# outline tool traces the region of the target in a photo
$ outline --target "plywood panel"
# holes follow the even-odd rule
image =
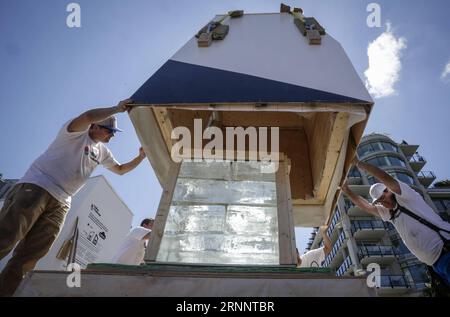
[[[323,112],[319,113],[316,113],[313,118],[309,120],[305,120],[305,130],[308,140],[309,154],[311,165],[311,174],[314,190],[317,191],[321,180],[326,158],[326,154],[329,144],[332,126],[336,117],[337,113],[333,112]]]
[[[313,186],[311,174],[311,168],[308,150],[307,138],[303,129],[298,129],[294,130],[280,130],[280,152],[283,152],[291,160],[290,184],[291,188],[292,199],[309,199],[313,197]]]
[[[239,126],[246,127],[250,126],[259,127],[269,127],[292,128],[298,128],[303,126],[303,117],[297,113],[281,112],[253,112],[231,111],[226,112],[222,112],[222,124],[225,126]]]
[[[133,108],[129,115],[135,129],[140,142],[144,149],[160,184],[164,183],[168,172],[171,159],[158,123],[155,118],[154,113],[151,107],[133,107]]]
[[[187,127],[192,132],[194,128],[194,119],[202,119],[202,133],[205,128],[213,111],[201,110],[202,111],[179,110],[175,110],[168,108],[167,111],[173,128],[180,126]]]
[[[347,125],[349,117],[349,113],[338,113],[335,118],[332,128],[325,154],[325,162],[319,183],[315,185],[314,189],[315,197],[320,199],[326,197],[331,183],[331,180],[336,171],[336,167],[341,150],[344,138],[347,134]]]
[[[168,152],[170,152],[173,142],[171,138],[171,133],[173,128],[166,108],[162,107],[153,107],[154,116],[158,123],[161,133],[162,136],[166,145]]]

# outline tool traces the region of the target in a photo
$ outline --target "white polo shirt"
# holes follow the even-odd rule
[[[151,232],[152,230],[139,226],[132,229],[126,237],[115,256],[113,257],[112,261],[113,263],[129,265],[139,265],[143,262],[144,258],[146,245],[146,241],[143,240],[144,236]]]
[[[391,216],[388,208],[386,208],[380,205],[376,205],[379,214],[383,221],[388,221],[392,223],[405,244],[411,252],[421,261],[431,266],[438,260],[443,246],[443,242],[439,235],[433,230],[419,222],[401,211],[397,218],[390,220]],[[406,184],[398,180],[401,191],[401,195],[395,194],[398,203],[410,211],[440,228],[450,230],[450,224],[442,220],[438,214],[425,202],[421,195]],[[450,235],[444,232],[440,233],[449,240]]]
[[[301,260],[301,263],[300,268],[311,267],[321,267],[322,263],[325,259],[325,254],[324,247],[322,247],[312,250],[311,250],[300,256]]]
[[[118,164],[109,149],[101,142],[96,143],[89,137],[89,129],[81,132],[68,132],[67,129],[72,119],[63,125],[55,139],[44,153],[35,160],[18,183],[31,183],[39,186],[43,188],[59,201],[70,207],[71,200],[71,196],[75,195],[88,179],[95,168],[100,164],[108,168]]]

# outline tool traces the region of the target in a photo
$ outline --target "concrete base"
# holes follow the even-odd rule
[[[85,270],[81,272],[81,287],[68,288],[66,281],[69,277],[70,272],[44,271],[35,271],[28,274],[14,296],[81,296],[92,297],[105,296],[124,297],[128,296],[169,297],[287,297],[293,296],[326,297],[334,296],[353,297],[359,297],[376,296],[375,290],[367,287],[365,278],[356,278],[348,277],[338,278],[329,273],[313,273],[247,272],[243,273],[209,272],[179,272],[159,270],[158,271],[111,269],[104,269],[100,270]]]

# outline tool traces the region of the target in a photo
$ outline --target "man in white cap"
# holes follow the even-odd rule
[[[354,162],[356,166],[378,179],[382,183],[377,183],[372,185],[369,191],[372,201],[372,205],[362,197],[355,194],[351,191],[346,183],[342,186],[342,190],[350,199],[358,207],[375,216],[381,217],[383,221],[388,221],[392,223],[405,244],[408,248],[419,260],[432,267],[435,272],[450,286],[450,254],[449,250],[450,228],[450,224],[442,220],[424,200],[421,195],[406,184],[393,178],[387,173],[375,166],[355,159]]]
[[[42,155],[35,160],[21,179],[8,193],[0,213],[0,259],[5,257],[14,247],[13,256],[0,275],[0,296],[11,296],[19,285],[25,273],[33,269],[40,258],[46,254],[52,245],[64,223],[65,216],[70,207],[71,199],[85,183],[95,168],[100,164],[115,173],[122,175],[134,169],[145,157],[144,151],[140,147],[138,156],[126,164],[119,164],[105,144],[109,142],[116,132],[121,130],[117,128],[117,119],[112,115],[129,110],[132,100],[128,99],[113,107],[92,109],[65,123],[60,130],[56,138]]]
[[[144,261],[145,251],[154,223],[154,219],[148,218],[141,221],[140,226],[132,228],[125,238],[125,239],[118,251],[112,260],[113,263],[129,265],[141,265]]]
[[[323,241],[323,246],[309,251],[300,256],[297,248],[297,267],[303,268],[314,267],[321,267],[323,262],[324,262],[325,258],[332,249],[332,243],[329,237],[326,232],[329,226],[323,225],[325,226],[320,226],[319,230],[322,235]]]

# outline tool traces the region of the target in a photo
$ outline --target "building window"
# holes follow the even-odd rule
[[[406,163],[401,159],[397,157],[391,156],[387,156],[386,158],[388,159],[391,166],[397,166],[406,167]]]
[[[368,176],[368,181],[370,185],[372,185],[376,183],[378,181],[374,178],[376,177],[370,176]]]
[[[389,172],[390,175],[400,181],[409,185],[414,185],[414,181],[412,177],[409,175],[405,173],[401,172]],[[379,182],[376,178],[372,176],[368,176],[368,181],[370,185],[372,185],[378,182]]]
[[[374,151],[373,150],[371,145],[370,143],[359,147],[357,151],[359,157],[364,157],[365,155],[370,153]]]
[[[427,270],[426,266],[422,264],[420,264],[416,265],[410,266],[404,269],[405,273],[408,272],[412,278],[415,284],[424,283],[428,283],[429,279],[427,274]]]
[[[388,163],[385,157],[375,157],[365,161],[368,163],[375,166],[379,167],[383,167],[388,166]]]
[[[382,141],[378,141],[376,142],[371,142],[363,145],[359,147],[357,151],[359,157],[363,157],[367,155],[368,154],[379,151],[389,151],[398,152],[398,147],[388,142]]]
[[[438,211],[443,212],[447,212],[445,211],[450,210],[450,199],[438,199],[434,198],[432,199],[435,205],[438,210]]]
[[[380,167],[393,166],[406,167],[406,163],[401,159],[397,157],[391,156],[378,156],[365,161],[368,163],[375,166]]]
[[[399,180],[409,185],[414,185],[414,181],[412,177],[405,173],[399,172],[389,172],[390,175]]]
[[[361,177],[361,175],[359,171],[356,167],[353,167],[349,172],[348,177],[352,177],[357,178]]]
[[[389,151],[398,152],[398,148],[392,144],[387,142],[380,142],[380,143],[384,150]]]

